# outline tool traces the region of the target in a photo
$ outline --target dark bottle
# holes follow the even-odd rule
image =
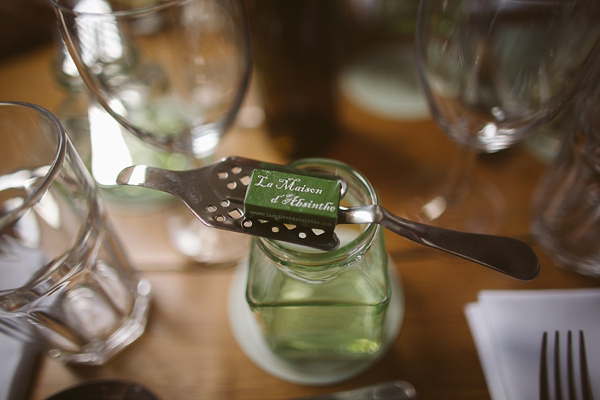
[[[263,95],[267,130],[277,148],[286,156],[295,158],[322,154],[332,143],[339,131],[336,115],[335,92],[337,73],[344,47],[344,14],[338,0],[245,0],[251,33],[255,66],[259,87]]]

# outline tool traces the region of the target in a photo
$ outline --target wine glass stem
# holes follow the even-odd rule
[[[451,208],[459,206],[469,194],[474,180],[477,161],[479,153],[476,149],[462,145],[454,163],[452,163],[442,187],[442,195],[446,202],[446,207]]]

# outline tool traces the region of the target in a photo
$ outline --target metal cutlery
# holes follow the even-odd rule
[[[82,399],[93,400],[158,400],[158,397],[145,387],[136,383],[118,379],[98,379],[77,384],[47,398],[46,400],[78,400]],[[335,393],[299,398],[293,400],[376,400],[417,400],[417,393],[413,386],[405,381],[400,380],[381,383],[366,387]]]
[[[295,400],[415,400],[418,398],[417,393],[413,386],[406,381],[398,380],[399,381],[386,382],[351,390],[321,395],[292,399]]]
[[[180,198],[205,225],[312,247],[323,250],[332,250],[339,246],[339,240],[333,230],[325,231],[303,226],[292,226],[273,220],[247,218],[244,214],[244,201],[252,173],[256,168],[289,171],[290,168],[239,157],[229,157],[207,167],[184,171],[174,171],[139,165],[129,167],[121,171],[117,179],[117,184],[144,187],[166,192]],[[407,220],[394,215],[378,204],[364,207],[339,207],[337,224],[354,224],[377,223],[401,236],[420,244],[447,252],[521,280],[532,280],[539,274],[539,260],[529,245],[513,238],[456,231],[427,225]],[[305,175],[311,172],[295,168],[294,173]]]
[[[583,400],[593,400],[586,355],[584,333],[580,329],[579,334],[579,351],[578,357],[574,356],[573,349],[572,332],[568,330],[567,337],[567,400],[576,400],[579,398]],[[548,333],[544,332],[542,338],[540,365],[540,400],[562,400],[564,395],[563,382],[561,371],[561,366],[564,361],[561,361],[560,352],[560,336],[558,331],[554,332],[553,361],[549,363],[549,344]],[[577,357],[579,361],[579,380],[576,379],[575,366]],[[576,394],[581,393],[581,397]],[[553,375],[550,375],[550,369]]]

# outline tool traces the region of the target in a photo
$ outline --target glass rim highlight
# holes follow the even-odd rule
[[[32,192],[25,197],[20,205],[12,209],[7,214],[0,216],[0,226],[4,226],[10,224],[18,219],[39,200],[52,184],[55,178],[58,174],[61,166],[64,163],[67,151],[67,134],[57,117],[45,108],[34,104],[23,102],[0,102],[0,108],[11,107],[13,108],[26,109],[39,114],[49,123],[57,137],[57,144],[56,151],[48,170],[44,172],[44,176],[41,177],[40,184],[32,190]]]
[[[303,251],[292,248],[288,244],[271,239],[258,237],[253,239],[269,258],[278,263],[283,261],[287,264],[316,269],[320,267],[328,267],[346,265],[352,263],[364,250],[369,248],[377,236],[380,225],[372,223],[363,227],[355,238],[331,251],[317,251],[313,249],[309,251]],[[313,169],[317,172],[331,172],[327,167],[338,170],[353,180],[354,185],[365,191],[367,203],[372,204],[378,204],[379,202],[377,194],[365,176],[347,164],[336,160],[325,158],[304,158],[292,162],[287,165],[307,169]],[[348,191],[351,186],[348,181]]]
[[[51,0],[51,1],[57,12],[67,13],[73,16],[77,16],[104,17],[108,16],[119,17],[138,16],[158,11],[167,8],[188,2],[191,0],[170,0],[162,1],[157,4],[146,6],[129,8],[127,5],[126,8],[122,9],[106,11],[85,11],[75,10],[75,5],[80,3],[79,1],[69,0]]]

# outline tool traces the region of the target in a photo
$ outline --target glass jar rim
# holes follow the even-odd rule
[[[321,267],[331,268],[333,266],[340,266],[350,264],[361,254],[370,248],[377,236],[379,225],[371,223],[361,230],[359,234],[347,243],[342,244],[336,249],[329,251],[301,251],[277,240],[259,237],[254,239],[261,250],[273,261],[284,266],[307,267],[317,271]],[[332,173],[346,181],[350,192],[351,184],[364,190],[368,201],[365,205],[378,204],[379,200],[377,194],[371,184],[363,174],[349,165],[340,161],[326,158],[305,158],[290,162],[289,166],[313,170],[320,173]],[[353,181],[348,182],[349,178]]]

